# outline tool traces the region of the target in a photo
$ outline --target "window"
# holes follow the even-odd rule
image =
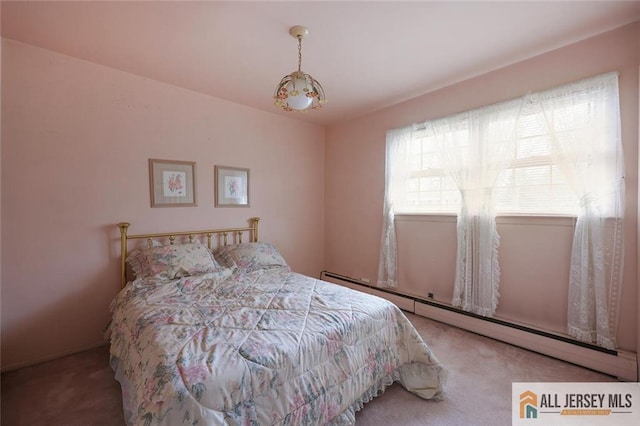
[[[401,206],[398,210],[406,212],[439,213],[457,213],[460,206],[460,192],[455,183],[444,168],[443,155],[432,132],[424,130],[417,133],[415,138],[410,141],[408,156],[409,160],[409,173],[407,177],[407,194],[405,206]]]
[[[545,126],[545,118],[539,107],[528,111],[525,106],[519,118],[517,134],[511,162],[506,169],[499,174],[495,189],[496,208],[498,213],[507,214],[552,214],[577,215],[579,211],[579,201],[574,193],[551,152],[551,136]]]
[[[545,123],[545,116],[539,106],[530,104],[524,106],[518,118],[516,142],[511,147],[512,153],[506,167],[498,174],[494,190],[497,214],[564,215],[577,215],[579,208],[579,202],[551,152],[551,137]],[[398,206],[397,211],[401,213],[433,213],[456,214],[460,211],[461,198],[458,187],[448,172],[444,163],[443,146],[438,141],[434,133],[428,126],[415,131],[409,143],[408,154],[408,174],[406,182],[406,197],[404,205]],[[573,106],[588,115],[589,103]],[[584,125],[584,123],[576,123],[573,127]]]

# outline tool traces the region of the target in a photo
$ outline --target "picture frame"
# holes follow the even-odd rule
[[[215,207],[249,207],[249,178],[250,170],[246,168],[233,167],[216,165],[214,167],[215,185]]]
[[[196,193],[196,163],[188,161],[167,160],[157,159],[149,159],[150,199],[152,208],[157,207],[174,207],[197,206]]]

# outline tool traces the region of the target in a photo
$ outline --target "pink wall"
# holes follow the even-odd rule
[[[260,238],[275,243],[295,270],[316,277],[323,266],[324,231],[324,128],[228,102],[10,40],[3,40],[2,49],[2,318],[2,368],[8,369],[105,343],[102,334],[110,318],[108,305],[119,289],[119,232],[114,224],[124,220],[132,223],[130,233],[245,225],[250,216],[261,216]],[[148,158],[196,161],[197,207],[150,208]],[[250,168],[251,208],[214,208],[213,167],[217,164]]]
[[[638,281],[636,276],[637,258],[638,157],[638,79],[640,22],[430,93],[346,123],[328,127],[326,143],[326,269],[347,276],[376,280],[384,188],[385,134],[387,130],[505,100],[609,71],[620,71],[621,110],[626,167],[627,196],[625,230],[626,252],[620,323],[618,334],[619,345],[624,349],[636,352],[638,337],[637,303]],[[498,316],[514,321],[523,322],[549,330],[564,331],[566,326],[566,294],[572,231],[572,221],[538,218],[498,219],[502,243],[500,248],[502,279]],[[400,289],[415,294],[434,293],[436,299],[451,302],[455,256],[455,219],[443,217],[405,217],[398,224]]]

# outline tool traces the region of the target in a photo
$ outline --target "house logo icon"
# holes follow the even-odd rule
[[[519,415],[521,419],[528,418],[526,419],[533,418],[533,419],[537,418],[538,400],[537,394],[528,390],[520,394],[520,404]]]

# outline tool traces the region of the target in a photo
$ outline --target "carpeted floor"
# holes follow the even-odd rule
[[[395,384],[357,413],[357,426],[426,425],[449,426],[473,425],[478,426],[511,425],[511,382],[583,382],[616,381],[611,377],[471,333],[415,315],[406,314],[439,359],[448,369],[449,375],[445,390],[445,400],[438,402],[422,400]],[[108,347],[105,346],[41,364],[2,374],[1,385],[1,425],[6,426],[83,426],[124,425],[120,389],[108,364]]]

